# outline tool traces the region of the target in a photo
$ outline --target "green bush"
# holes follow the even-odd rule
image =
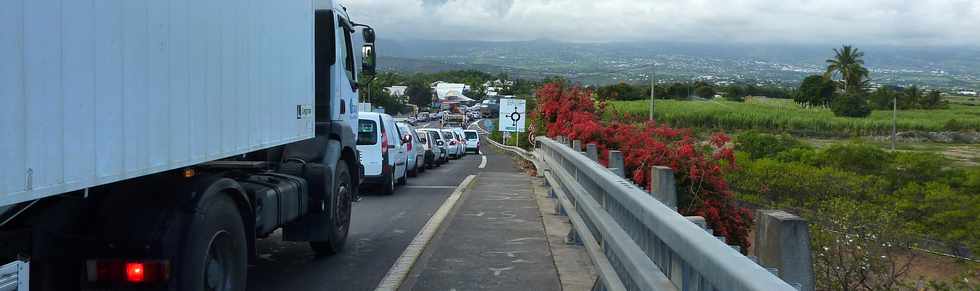
[[[832,167],[865,175],[878,174],[884,173],[889,167],[889,163],[892,159],[892,154],[875,145],[856,143],[848,143],[844,144],[834,144],[824,149],[820,150],[815,161],[817,166]]]
[[[791,136],[783,134],[779,135],[763,133],[755,131],[748,131],[735,136],[735,148],[739,151],[745,152],[749,154],[750,158],[756,159],[765,158],[770,158],[774,157],[778,154],[791,149],[798,148],[809,148],[797,139]]]
[[[836,116],[851,117],[861,117],[859,118],[868,117],[871,113],[871,108],[866,97],[858,94],[846,94],[846,95],[835,97],[831,105],[831,109]]]
[[[749,195],[778,204],[796,207],[809,207],[827,199],[837,197],[864,201],[877,200],[886,190],[888,185],[887,181],[875,176],[862,175],[829,167],[820,167],[794,162],[785,162],[769,159],[741,161],[739,170],[731,173],[727,180],[739,195]]]
[[[897,191],[890,197],[900,215],[914,231],[925,234],[931,237],[946,241],[963,243],[975,250],[980,250],[980,219],[980,195],[965,195],[954,190],[947,184],[938,182],[918,183],[912,182]]]

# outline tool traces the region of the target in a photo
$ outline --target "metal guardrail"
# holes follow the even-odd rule
[[[21,261],[15,261],[0,267],[0,291],[24,291],[28,290],[29,278],[29,263]]]
[[[600,274],[600,280],[595,289],[606,290],[792,290],[796,289],[658,200],[645,191],[572,148],[545,137],[538,137],[538,158],[542,159],[550,173],[545,174],[555,191],[560,201],[568,200],[561,210],[568,213],[574,225],[578,219],[583,226],[574,226],[580,237],[593,237],[613,272],[604,271],[602,259],[596,264]]]

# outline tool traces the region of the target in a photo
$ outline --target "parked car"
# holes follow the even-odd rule
[[[459,141],[455,135],[452,129],[445,128],[440,130],[442,134],[443,139],[446,143],[448,157],[451,159],[459,159],[462,155],[459,145]]]
[[[364,177],[363,184],[380,186],[382,194],[393,194],[396,184],[403,184],[407,176],[405,148],[403,144],[405,143],[393,118],[387,114],[371,112],[359,112],[358,119],[357,149],[364,169]]]
[[[467,154],[466,149],[466,141],[465,134],[463,129],[459,127],[453,127],[455,128],[451,128],[455,137],[457,141],[457,145],[459,149],[460,154],[458,155],[461,157],[466,155]]]
[[[435,162],[435,166],[439,166],[449,161],[448,146],[447,148],[448,141],[444,139],[441,131],[437,129],[422,129],[427,132],[434,147]]]
[[[472,150],[475,153],[479,153],[480,140],[479,133],[475,130],[464,130],[466,148],[467,152]]]
[[[430,133],[423,129],[415,129],[423,152],[422,166],[421,170],[423,173],[425,169],[431,169],[436,165],[436,161],[438,154],[440,150],[436,145],[436,141],[430,137]]]
[[[408,117],[405,122],[411,125],[415,125],[417,123],[417,119],[414,117]]]
[[[399,130],[408,141],[406,143],[406,162],[408,174],[409,177],[416,177],[420,171],[424,171],[424,149],[422,146],[414,126],[406,123],[398,123]]]
[[[424,122],[429,121],[430,117],[430,113],[428,112],[421,112],[417,114],[416,119],[422,122]]]

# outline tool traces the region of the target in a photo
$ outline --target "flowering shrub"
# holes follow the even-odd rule
[[[620,114],[610,114],[617,120],[605,121],[601,119],[605,110],[605,103],[593,101],[591,90],[556,82],[546,84],[537,90],[538,105],[536,111],[532,113],[535,123],[543,125],[542,132],[551,137],[564,136],[572,140],[581,140],[583,144],[595,143],[600,154],[600,163],[608,166],[608,150],[617,149],[623,152],[626,173],[634,182],[650,189],[651,185],[650,176],[652,166],[668,166],[674,170],[678,192],[678,210],[681,214],[703,216],[716,235],[725,236],[727,243],[741,246],[746,251],[750,244],[748,238],[749,224],[752,219],[749,210],[736,206],[731,192],[724,178],[726,172],[735,167],[735,156],[728,136],[720,133],[715,134],[708,140],[698,140],[689,129],[676,129],[650,121],[640,124],[636,123],[636,117]]]

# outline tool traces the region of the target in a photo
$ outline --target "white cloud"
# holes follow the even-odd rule
[[[909,45],[961,45],[980,46],[980,0],[341,0],[356,21],[373,24],[381,37],[404,38],[488,40],[523,40],[544,38],[568,41],[635,41],[660,40],[717,42],[722,41],[777,43],[863,43]]]

